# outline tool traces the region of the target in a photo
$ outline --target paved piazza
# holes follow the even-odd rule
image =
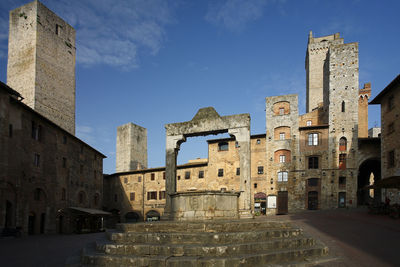
[[[330,256],[339,260],[322,263],[318,266],[400,266],[397,243],[400,238],[400,220],[395,220],[385,216],[368,214],[366,210],[360,208],[351,210],[317,211],[311,211],[287,215],[259,217],[255,220],[288,220],[299,226],[314,237],[325,243],[330,249]],[[0,238],[0,252],[1,266],[63,266],[68,257],[75,254],[89,242],[104,238],[104,232],[94,234],[70,235],[41,235],[18,238]]]

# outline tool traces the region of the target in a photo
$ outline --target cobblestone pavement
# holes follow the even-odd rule
[[[329,247],[331,257],[339,257],[339,260],[321,264],[319,266],[372,266],[376,267],[393,266],[400,266],[400,219],[393,219],[386,215],[373,215],[368,213],[366,208],[358,208],[349,210],[343,209],[328,211],[310,211],[287,215],[271,216],[276,220],[289,220],[303,229],[309,234],[325,243]]]
[[[350,266],[400,266],[400,220],[395,220],[385,216],[368,214],[366,210],[358,208],[350,210],[318,211],[311,211],[287,215],[260,217],[256,220],[288,220],[301,227],[308,233],[325,243],[330,249],[330,255],[338,260],[320,264],[320,266],[328,267],[339,266],[345,267]],[[104,233],[97,233],[93,234],[71,235],[41,235],[18,238],[0,238],[0,266],[63,266],[69,256],[75,255],[89,242],[104,238]]]

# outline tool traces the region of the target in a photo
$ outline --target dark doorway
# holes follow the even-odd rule
[[[287,214],[288,212],[288,192],[286,191],[278,191],[277,202],[277,214]]]
[[[338,207],[341,208],[345,208],[346,206],[346,192],[339,192],[338,197]]]
[[[6,206],[5,223],[4,228],[8,228],[14,226],[12,225],[13,217],[13,206],[11,202],[7,200],[6,202]]]
[[[125,222],[128,223],[134,223],[139,221],[140,219],[140,217],[138,213],[134,212],[128,212],[127,214],[126,212],[125,218]]]
[[[28,234],[31,235],[35,234],[35,223],[36,217],[34,213],[30,213],[29,215],[28,222]]]
[[[157,211],[153,210],[152,210],[148,212],[147,211],[146,217],[146,221],[156,221],[160,220],[160,215]]]
[[[318,208],[318,192],[316,191],[312,191],[308,192],[308,209],[311,210],[317,210]]]
[[[368,159],[361,164],[359,168],[358,174],[357,197],[357,205],[369,205],[373,203],[379,203],[382,201],[381,196],[381,189],[373,189],[372,186],[375,182],[381,179],[381,163],[379,159]]]
[[[41,234],[45,233],[45,213],[43,213],[41,214],[40,225],[40,232]]]

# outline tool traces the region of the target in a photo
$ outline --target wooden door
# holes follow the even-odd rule
[[[287,214],[288,212],[288,192],[286,191],[278,191],[277,202],[277,214]]]

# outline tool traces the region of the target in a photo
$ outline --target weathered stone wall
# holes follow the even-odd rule
[[[365,83],[363,89],[359,89],[358,110],[358,137],[360,138],[364,138],[368,137],[368,102],[370,98],[371,94],[371,83]]]
[[[9,51],[8,61],[7,80],[8,85],[12,87],[22,94],[25,103],[69,132],[75,135],[75,56],[76,52],[75,43],[75,30],[64,21],[38,1],[34,1],[10,12]]]
[[[129,122],[128,124],[122,125],[117,128],[116,153],[116,172],[121,172],[130,171],[147,168],[148,164],[147,145],[147,129]]]
[[[282,96],[266,97],[266,166],[266,179],[269,183],[266,192],[267,196],[276,196],[279,191],[288,191],[288,198],[289,212],[303,207],[303,204],[298,202],[295,195],[298,189],[297,187],[298,175],[296,171],[297,167],[298,147],[298,140],[299,136],[298,127],[298,95],[286,95]],[[273,135],[278,133],[275,129],[281,127],[290,127],[290,135],[285,135],[285,139],[281,140]],[[276,152],[281,150],[285,150],[285,154],[291,155],[286,162],[280,162],[275,158]],[[283,181],[278,182],[278,172],[288,172],[288,182]],[[281,103],[283,108],[289,109],[283,114],[275,111],[280,109]],[[269,210],[268,213],[275,213],[275,210]]]
[[[356,206],[357,177],[358,165],[357,157],[358,151],[358,101],[359,95],[358,80],[358,43],[349,43],[347,44],[332,45],[329,50],[328,60],[327,63],[329,67],[329,86],[324,93],[329,97],[329,101],[326,101],[329,118],[329,141],[328,156],[329,168],[335,171],[328,176],[333,183],[331,184],[333,197],[326,200],[328,206],[333,208],[337,206],[337,199],[334,197],[340,192],[346,192],[346,205],[351,206]],[[339,176],[346,177],[346,190],[339,190],[337,182]],[[339,139],[343,137],[347,139],[347,146],[345,151],[339,151]],[[346,165],[345,169],[339,169],[339,158],[341,154],[346,156]]]
[[[10,102],[10,95],[4,91],[5,84],[1,84],[0,93],[0,144],[1,148],[0,159],[0,226],[4,226],[6,215],[6,201],[10,202],[12,206],[11,211],[12,223],[9,227],[22,227],[23,232],[27,234],[29,215],[34,216],[34,233],[40,233],[41,217],[43,213],[45,223],[43,233],[54,233],[60,231],[59,211],[70,206],[101,209],[103,193],[102,166],[103,155],[69,133],[42,116],[14,98]],[[63,232],[70,231],[67,227],[71,222],[64,220],[62,224]],[[32,132],[33,128],[38,129],[37,134]],[[83,197],[81,202],[79,195],[82,191]],[[36,196],[37,189],[39,192]]]
[[[324,65],[327,58],[328,51],[330,46],[334,44],[343,44],[343,40],[338,33],[331,35],[315,38],[312,36],[312,32],[310,32],[307,49],[305,66],[306,72],[306,112],[311,112],[313,109],[318,107],[319,103],[323,102],[323,96],[324,80],[326,79],[327,75],[326,71],[324,71]]]

